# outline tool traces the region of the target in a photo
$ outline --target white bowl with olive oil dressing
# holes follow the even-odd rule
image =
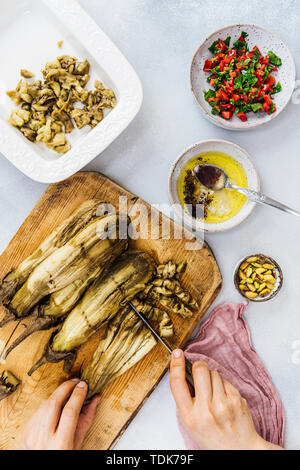
[[[233,143],[222,140],[207,140],[196,144],[186,150],[176,161],[172,167],[169,180],[169,197],[175,213],[187,227],[199,232],[207,232],[214,233],[221,232],[232,229],[244,221],[251,213],[255,207],[255,203],[245,198],[241,201],[236,191],[232,190],[223,190],[216,193],[210,192],[209,197],[211,200],[205,219],[192,216],[191,211],[185,204],[183,197],[182,181],[185,181],[186,172],[193,169],[193,165],[201,162],[215,164],[225,170],[230,179],[234,179],[233,183],[242,185],[256,191],[260,191],[260,179],[256,168],[250,156],[244,149]]]

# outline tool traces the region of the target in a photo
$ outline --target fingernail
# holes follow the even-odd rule
[[[182,351],[179,349],[175,349],[172,354],[173,354],[174,359],[175,358],[177,358],[181,357]]]
[[[80,388],[84,388],[88,385],[83,381],[82,381],[78,383],[77,387]]]
[[[78,382],[81,380],[78,378],[72,378],[71,381],[74,382]]]

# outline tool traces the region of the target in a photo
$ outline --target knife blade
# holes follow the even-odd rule
[[[128,304],[131,308],[136,314],[143,322],[147,328],[151,331],[154,336],[167,350],[171,355],[173,351],[172,349],[160,336],[152,327],[148,322],[142,313],[141,313],[134,307],[132,303],[129,302]],[[192,387],[194,390],[194,383],[192,371],[192,364],[186,359],[185,358],[186,379]]]

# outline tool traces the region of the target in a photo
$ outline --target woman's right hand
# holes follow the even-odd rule
[[[246,401],[240,394],[237,389],[221,377],[217,371],[210,370],[205,362],[200,361],[193,364],[193,373],[195,389],[195,397],[191,396],[190,390],[185,378],[185,360],[183,351],[177,349],[172,353],[170,372],[170,386],[183,424],[191,436],[204,450],[282,450],[282,448],[264,441],[257,433]]]

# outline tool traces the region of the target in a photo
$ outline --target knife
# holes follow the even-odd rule
[[[133,304],[129,302],[128,304],[131,308],[138,316],[152,333],[155,337],[167,350],[171,355],[173,351],[168,345],[158,334],[151,326],[145,318],[143,314],[138,311],[133,305]],[[192,371],[192,364],[186,359],[185,358],[186,379],[194,390],[194,383]]]

